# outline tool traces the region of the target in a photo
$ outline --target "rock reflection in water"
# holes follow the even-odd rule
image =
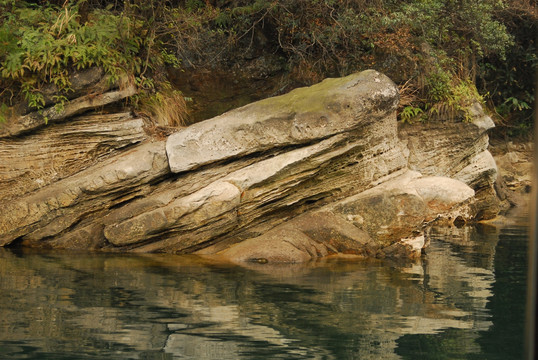
[[[451,328],[465,331],[462,353],[479,353],[478,332],[488,330],[492,323],[486,306],[494,282],[493,259],[498,235],[494,232],[480,232],[475,228],[432,229],[433,242],[425,258],[414,264],[400,264],[371,260],[363,261],[335,259],[303,265],[269,266],[265,264],[253,264],[243,267],[221,264],[191,256],[152,255],[128,256],[101,254],[15,252],[0,248],[0,358],[39,358],[44,354],[57,359],[78,355],[85,358],[152,359],[184,358],[201,359],[280,358],[340,359],[349,358],[372,359],[398,359],[398,339],[407,334],[436,334]]]

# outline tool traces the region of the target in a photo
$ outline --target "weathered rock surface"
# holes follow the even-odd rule
[[[487,131],[495,126],[492,119],[484,113],[480,105],[476,103],[470,108],[474,119],[470,122],[462,122],[449,119],[444,121],[430,121],[412,126],[400,124],[399,134],[402,140],[406,142],[409,150],[409,168],[418,171],[424,175],[437,175],[449,177],[464,182],[476,191],[474,209],[468,211],[473,212],[478,219],[491,219],[500,211],[497,195],[494,188],[498,174],[497,164],[488,149],[489,143],[489,137]]]
[[[100,68],[92,68],[70,75],[71,89],[65,96],[71,100],[59,107],[54,101],[57,90],[54,84],[43,90],[45,108],[39,111],[33,111],[22,103],[15,111],[21,114],[0,125],[0,201],[4,201],[44,187],[57,181],[75,174],[113,155],[133,144],[140,143],[148,138],[143,129],[144,123],[142,119],[134,116],[128,112],[80,115],[86,112],[114,103],[136,93],[136,87],[128,84],[122,85],[124,79],[112,84]]]
[[[164,143],[147,143],[124,154],[120,157],[111,159],[51,185],[16,199],[2,202],[2,207],[5,213],[0,219],[0,245],[5,245],[18,238],[28,244],[38,243],[44,239],[49,239],[62,233],[66,230],[72,230],[73,225],[85,222],[93,218],[99,219],[111,208],[137,197],[147,194],[151,187],[149,183],[168,173],[169,169],[164,150]]]
[[[387,86],[386,78],[366,72],[358,75],[344,78],[328,79],[311,87],[295,89],[288,94],[255,102],[217,117],[193,125],[170,136],[167,142],[167,151],[172,171],[177,172],[187,171],[212,162],[288,146],[297,146],[341,133],[347,132],[365,123],[383,119],[398,105],[398,90],[393,86]]]
[[[477,103],[473,107],[474,120],[470,122],[464,122],[452,120],[446,121],[429,121],[422,124],[409,125],[401,124],[399,134],[403,141],[406,141],[409,149],[409,168],[420,172],[425,175],[435,175],[446,176],[463,181],[475,189],[490,186],[494,183],[497,175],[497,169],[494,160],[488,150],[489,141],[487,130],[494,127],[494,123],[481,109]]]
[[[494,153],[494,159],[499,168],[499,176],[503,179],[498,183],[505,186],[517,196],[524,196],[530,192],[532,184],[532,176],[534,143],[510,143],[495,146]]]
[[[426,242],[423,228],[438,218],[472,220],[491,204],[477,197],[478,193],[491,194],[497,173],[495,162],[487,150],[488,141],[486,130],[491,124],[477,106],[476,122],[468,123],[432,123],[424,127],[400,128],[400,140],[396,118],[398,89],[387,77],[375,71],[367,71],[338,79],[328,79],[312,87],[297,89],[285,95],[260,101],[178,131],[164,141],[150,141],[144,132],[142,121],[128,114],[96,115],[72,118],[68,123],[59,122],[43,128],[17,130],[26,120],[2,130],[0,138],[0,205],[4,210],[0,220],[0,245],[19,244],[30,246],[117,251],[197,253],[237,261],[278,262],[299,262],[335,254],[366,256],[418,257]],[[17,162],[17,150],[26,155]]]
[[[294,218],[257,237],[239,243],[217,253],[234,261],[271,262],[285,262],[304,261],[324,256],[338,254],[352,254],[360,256],[393,256],[412,258],[419,256],[425,240],[422,231],[422,225],[431,221],[441,214],[457,211],[457,207],[474,197],[474,190],[462,182],[453,179],[440,177],[423,177],[417,172],[407,171],[399,176],[365,191]]]
[[[60,106],[52,101],[55,90],[54,86],[44,92],[49,93],[45,98],[45,108],[40,110],[27,113],[27,109],[22,109],[23,115],[15,118],[4,124],[0,128],[0,138],[16,136],[27,132],[41,128],[49,123],[63,121],[74,116],[96,108],[105,106],[135,94],[137,90],[135,84],[129,84],[127,80],[123,79],[116,83],[110,83],[109,79],[98,69],[91,69],[77,75],[71,76],[73,91],[68,93],[67,96],[80,95],[83,90],[85,95],[74,98]]]
[[[133,117],[130,113],[109,114],[80,116],[73,118],[66,124],[52,124],[29,135],[21,138],[0,138],[0,199],[12,198],[43,187],[61,179],[77,173],[97,163],[116,151],[141,142],[147,138],[143,130],[144,123],[142,119]]]

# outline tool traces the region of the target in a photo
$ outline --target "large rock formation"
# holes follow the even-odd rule
[[[0,205],[3,210],[0,220],[0,245],[19,244],[28,246],[116,251],[193,253],[222,257],[236,261],[279,262],[297,262],[334,254],[352,254],[362,256],[418,256],[425,243],[424,228],[433,221],[469,220],[496,214],[493,187],[497,168],[487,149],[487,130],[492,124],[477,104],[473,123],[434,123],[400,129],[402,140],[398,136],[396,109],[399,97],[397,88],[386,76],[371,70],[336,79],[328,79],[314,86],[297,89],[285,95],[260,101],[179,130],[164,141],[149,138],[143,131],[143,121],[128,114],[74,116],[80,112],[74,105],[66,106],[67,115],[54,113],[54,122],[45,126],[30,114],[19,117],[0,130]],[[111,88],[99,99],[117,99],[131,94],[133,90]]]

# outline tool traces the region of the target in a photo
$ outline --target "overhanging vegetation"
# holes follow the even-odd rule
[[[531,108],[534,100],[533,80],[537,59],[534,35],[537,31],[538,11],[530,0],[417,0],[395,1],[347,0],[213,0],[157,1],[128,0],[28,1],[0,0],[0,79],[1,121],[9,117],[13,105],[24,99],[32,110],[46,106],[41,90],[48,84],[55,84],[59,89],[57,102],[63,104],[69,91],[68,73],[76,69],[100,65],[113,79],[126,74],[142,91],[132,101],[151,116],[159,117],[159,107],[166,103],[181,109],[183,99],[166,80],[166,66],[225,68],[246,53],[279,55],[287,64],[286,70],[294,83],[308,85],[328,76],[342,76],[366,68],[374,68],[387,74],[399,84],[402,95],[400,119],[405,122],[423,121],[435,117],[468,117],[464,109],[474,101],[485,102],[507,134],[514,135],[527,132],[531,125]],[[181,111],[176,111],[175,118],[182,118]]]

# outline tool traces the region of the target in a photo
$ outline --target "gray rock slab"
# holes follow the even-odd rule
[[[464,164],[465,166],[454,173],[453,178],[460,180],[474,188],[492,187],[498,177],[498,170],[496,162],[491,153],[487,149],[469,158]]]
[[[376,71],[369,70],[343,78],[329,79],[310,87],[296,89],[285,95],[275,97],[256,102],[214,118],[193,125],[179,131],[168,138],[166,148],[172,172],[183,172],[208,164],[270,149],[307,143],[351,130],[362,122],[371,121],[393,112],[397,105],[399,97],[398,90],[391,80]]]
[[[488,159],[486,154],[478,155],[488,150],[489,138],[486,132],[494,126],[491,118],[484,114],[482,107],[476,102],[471,109],[473,122],[463,122],[454,120],[440,121],[429,121],[424,123],[409,125],[399,124],[399,136],[406,143],[409,153],[409,169],[418,171],[424,175],[443,176],[462,180],[476,189],[485,184],[479,179],[492,179],[497,167]],[[488,186],[494,183],[490,182]]]
[[[297,89],[285,95],[260,101],[178,131],[165,140],[135,144],[144,140],[142,120],[119,114],[109,115],[109,121],[98,123],[98,118],[73,116],[78,110],[72,108],[48,128],[41,128],[39,121],[11,136],[0,138],[0,155],[10,160],[0,164],[0,247],[16,240],[22,245],[74,249],[104,249],[111,251],[190,253],[220,256],[235,261],[274,262],[301,262],[332,255],[417,258],[426,242],[424,227],[443,216],[449,221],[494,216],[495,195],[491,186],[497,175],[495,163],[488,151],[488,131],[492,123],[479,106],[473,106],[474,121],[467,123],[448,121],[398,127],[396,119],[398,89],[388,78],[373,70],[338,79],[328,79],[314,86]],[[74,106],[78,101],[89,108],[96,105],[90,98],[78,98],[69,103]],[[27,159],[16,163],[17,146],[23,146]],[[38,166],[53,170],[39,176],[31,172]],[[33,162],[31,154],[40,154]]]

